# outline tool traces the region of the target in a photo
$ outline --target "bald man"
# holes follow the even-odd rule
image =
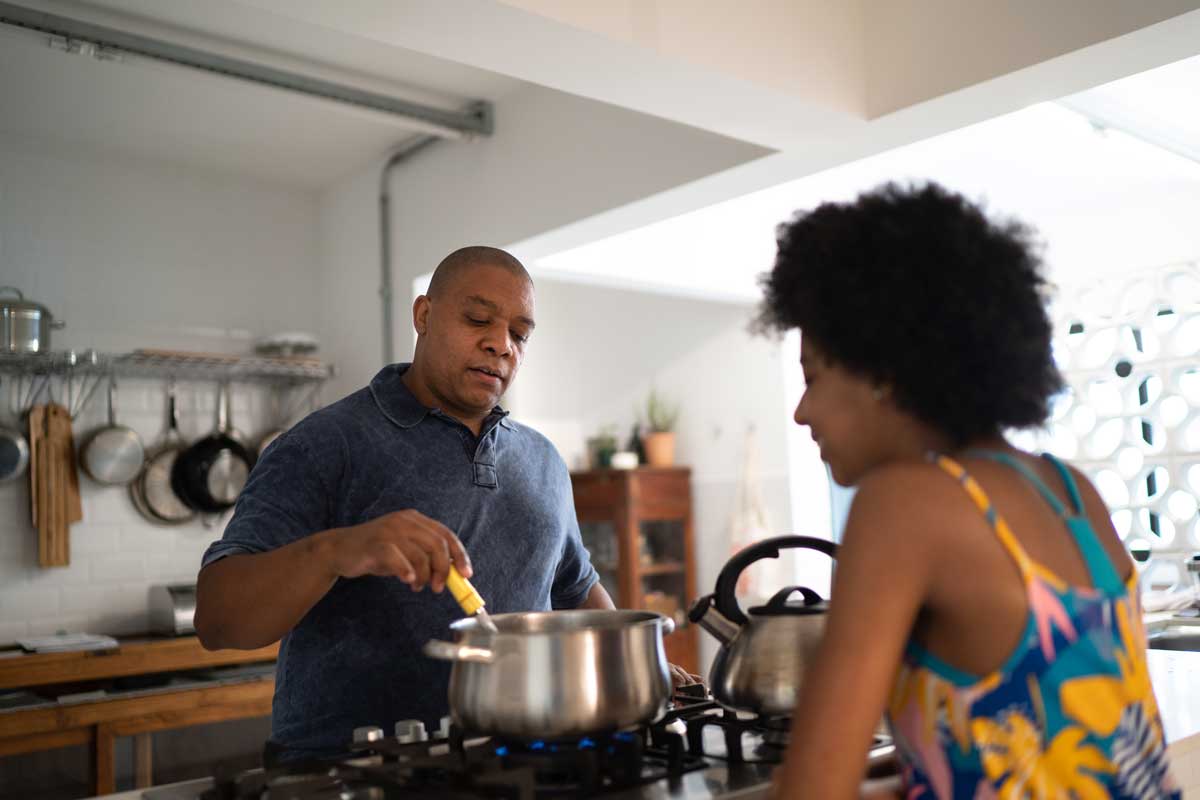
[[[540,434],[509,419],[497,403],[517,375],[535,324],[533,282],[519,261],[500,249],[470,246],[450,254],[437,268],[427,293],[414,301],[413,320],[418,336],[412,363],[386,366],[367,387],[305,418],[270,446],[254,469],[223,536],[207,550],[199,577],[195,626],[205,648],[256,648],[281,640],[267,762],[339,755],[347,750],[355,727],[375,724],[387,730],[400,718],[435,724],[447,712],[448,664],[422,656],[424,642],[444,636],[462,613],[444,586],[450,563],[471,579],[494,613],[574,608],[613,608],[580,541],[568,471],[553,446]]]

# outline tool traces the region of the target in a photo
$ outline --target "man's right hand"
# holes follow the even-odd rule
[[[409,509],[393,512],[356,526],[328,531],[329,564],[334,577],[354,578],[364,575],[394,576],[406,583],[415,591],[420,591],[428,584],[435,593],[444,589],[451,562],[466,579],[473,574],[469,559],[459,539],[447,527],[417,511]]]

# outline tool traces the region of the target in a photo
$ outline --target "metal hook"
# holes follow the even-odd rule
[[[104,375],[102,370],[96,369],[86,373],[80,389],[78,406],[70,408],[70,415],[72,419],[77,418],[85,410],[99,385],[103,381]],[[88,367],[98,367],[100,360],[97,353],[93,350],[86,350],[83,355]]]

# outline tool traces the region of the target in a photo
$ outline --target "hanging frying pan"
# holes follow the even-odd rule
[[[264,434],[257,445],[257,456],[261,458],[267,447],[290,428],[292,422],[306,405],[308,414],[316,409],[316,399],[322,387],[319,381],[309,389],[300,404],[288,403],[287,408],[279,418],[279,425]],[[276,414],[280,413],[278,409],[280,402],[277,394],[275,400],[275,406]]]
[[[172,486],[172,472],[174,464],[182,453],[187,450],[187,445],[178,429],[175,386],[173,379],[167,386],[167,427],[162,440],[154,452],[147,457],[144,468],[138,478],[130,484],[131,497],[136,508],[153,521],[163,524],[176,525],[187,523],[195,517],[195,511],[178,496]]]
[[[24,434],[17,426],[0,423],[0,483],[16,480],[24,473],[29,461],[29,444]],[[7,387],[10,395],[6,400],[5,409],[12,409],[11,398],[13,391],[11,386]]]
[[[233,436],[229,395],[226,384],[220,384],[217,405],[218,410],[217,427],[212,433],[191,445],[178,456],[171,470],[171,485],[176,494],[193,510],[210,513],[219,513],[233,506],[247,479],[255,459],[249,449]]]
[[[138,434],[133,429],[116,423],[114,396],[116,385],[114,377],[110,376],[108,391],[108,424],[93,432],[84,445],[80,454],[80,461],[86,473],[96,482],[107,485],[125,485],[134,479],[141,470],[145,457],[144,446]]]

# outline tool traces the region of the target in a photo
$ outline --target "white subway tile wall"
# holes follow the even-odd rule
[[[80,483],[84,520],[71,526],[69,567],[40,568],[37,564],[37,533],[30,523],[28,475],[14,482],[0,484],[0,645],[25,636],[51,634],[58,631],[131,634],[149,630],[148,599],[151,585],[195,580],[201,557],[208,544],[222,534],[228,515],[207,524],[200,520],[178,527],[157,526],[145,520],[132,506],[125,487],[99,486],[81,472]],[[161,380],[125,380],[119,383],[117,397],[118,421],[135,429],[149,448],[161,439],[165,418],[165,383]],[[271,388],[256,384],[234,384],[233,424],[252,445],[271,425]],[[177,388],[181,430],[190,441],[209,432],[215,425],[215,384],[180,383]],[[76,446],[106,420],[106,410],[102,391],[75,422]]]

